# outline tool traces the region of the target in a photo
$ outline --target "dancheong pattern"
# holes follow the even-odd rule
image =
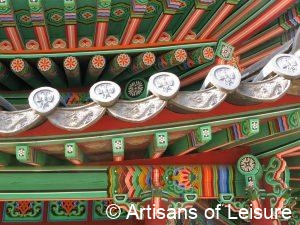
[[[41,221],[43,218],[43,202],[35,201],[9,201],[11,202],[7,202],[4,204],[3,217],[3,221],[10,222],[29,221],[27,222]]]
[[[54,201],[49,203],[49,221],[53,221],[76,220],[81,220],[85,221],[87,219],[88,209],[88,203],[87,201],[73,200],[62,200],[60,201]]]
[[[202,197],[216,197],[223,193],[234,193],[234,171],[233,167],[223,166],[208,166],[204,165],[202,166],[163,167],[158,167],[160,180],[155,182],[160,184],[162,189],[174,197],[181,197],[185,193],[195,193]],[[110,182],[109,193],[111,196],[115,194],[128,194],[129,197],[139,197],[142,192],[151,190],[152,186],[152,175],[151,177],[152,169],[149,167],[129,166],[127,167],[110,167],[109,172]]]

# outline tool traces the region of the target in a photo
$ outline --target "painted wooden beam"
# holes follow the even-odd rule
[[[47,85],[46,79],[45,81],[42,76],[38,75],[34,69],[23,59],[19,58],[15,58],[17,59],[12,60],[10,64],[11,71],[27,83],[32,87],[36,88],[39,87]]]
[[[166,132],[156,132],[154,135],[153,140],[150,144],[148,148],[147,155],[148,158],[155,159],[161,157],[162,154],[164,153],[168,146],[169,141],[168,140],[168,133]]]
[[[278,44],[269,48],[264,49],[257,54],[257,53],[253,55],[246,58],[241,59],[240,62],[240,68],[246,68],[251,65],[268,56],[274,52],[281,46],[279,42]]]
[[[201,18],[205,12],[205,9],[199,8],[195,8],[190,14],[188,17],[183,23],[180,27],[175,35],[174,41],[177,42],[184,40],[185,37],[188,33],[198,22]]]
[[[108,22],[97,22],[96,25],[95,40],[95,47],[102,47],[104,44],[106,37],[108,29]]]
[[[47,164],[47,165],[60,164],[62,161],[59,160],[50,156],[49,156],[43,152],[36,150],[31,147],[27,145],[17,145],[16,148],[16,158],[19,162],[34,166],[43,166]]]
[[[42,50],[48,50],[51,48],[50,45],[50,41],[44,16],[44,11],[42,3],[42,0],[38,0],[32,1],[33,0],[28,0],[29,4],[30,13],[32,22],[34,27],[34,31],[40,46]]]
[[[218,39],[235,26],[240,23],[244,20],[258,7],[259,7],[263,0],[250,0],[252,1],[245,2],[245,4],[235,11],[233,15],[224,21],[225,25],[216,30],[212,35],[212,38]]]
[[[109,62],[109,64],[107,72],[105,72],[101,78],[101,80],[111,80],[118,76],[120,74],[127,68],[128,68],[131,63],[131,57],[127,54],[120,54],[116,56]]]
[[[80,199],[94,199],[107,198],[108,182],[106,169],[100,169],[94,170],[86,168],[86,170],[77,170],[77,168],[73,168],[72,170],[55,168],[52,167],[48,168],[41,168],[27,170],[24,174],[25,168],[20,168],[9,172],[3,168],[0,172],[0,200],[43,200]]]
[[[215,51],[212,47],[208,46],[207,47],[199,48],[193,50],[188,52],[188,55],[187,60],[180,65],[179,66],[182,70],[186,70],[189,69],[211,62],[215,59]]]
[[[156,22],[156,25],[153,30],[149,38],[148,43],[151,44],[155,43],[158,39],[162,33],[166,28],[169,24],[173,18],[173,15],[171,14],[164,14],[160,17],[159,21]]]
[[[235,4],[225,3],[219,8],[212,19],[212,20],[209,21],[206,26],[204,26],[198,35],[199,35],[199,39],[205,39],[209,38],[212,34],[212,33],[223,21],[234,9],[235,8],[238,1]]]
[[[245,139],[242,139],[226,145],[220,148],[222,150],[226,150],[242,145],[254,145],[266,143],[274,141],[275,142],[280,139],[284,139],[288,137],[294,133],[298,133],[300,121],[299,115],[297,111],[296,111],[287,115],[281,116],[274,119],[274,118],[261,125],[258,133]],[[276,153],[279,157],[286,156],[286,154],[292,153],[292,149],[280,153]]]
[[[121,45],[126,46],[126,45],[130,45],[132,40],[133,36],[137,34],[137,31],[143,19],[143,17],[146,12],[148,4],[148,0],[141,1],[137,0],[133,0],[132,2],[131,0],[131,14],[126,26],[123,32],[121,39]]]
[[[140,73],[148,69],[154,65],[156,61],[156,57],[154,53],[150,52],[146,52],[140,54],[134,58],[130,67],[124,71],[121,75],[116,78],[117,81],[123,81],[135,76],[135,75]]]
[[[0,61],[0,83],[2,84],[6,87],[11,90],[17,90],[24,89],[24,83],[19,80],[16,76],[12,74],[8,68],[2,63]]]
[[[285,158],[285,160],[287,163],[288,167],[300,167],[300,156],[297,156],[293,157]],[[292,174],[291,173],[291,178],[300,178],[300,174],[299,173],[295,173],[294,170]]]
[[[63,64],[64,70],[68,81],[69,87],[77,87],[81,85],[81,81],[80,68],[79,62],[77,58],[72,56],[69,56],[64,59]]]
[[[24,49],[24,45],[22,39],[22,38],[17,27],[17,23],[15,19],[14,11],[11,6],[11,2],[8,0],[4,1],[0,1],[0,12],[1,16],[0,19],[1,24],[4,28],[5,33],[8,39],[16,51],[20,51]]]
[[[78,165],[82,164],[85,160],[85,157],[83,153],[75,142],[68,142],[70,143],[66,143],[64,147],[65,153],[65,158],[71,162],[73,164]]]
[[[185,78],[181,80],[181,84],[180,82],[181,87],[183,87],[194,84],[194,83],[199,81],[205,78],[209,72],[216,64],[215,63],[195,73],[191,74],[190,75],[185,77]]]
[[[116,137],[118,138],[113,138],[112,141],[113,160],[116,161],[122,161],[124,160],[125,144],[125,139],[122,137]]]
[[[167,155],[174,155],[178,156],[187,154],[198,148],[202,145],[211,141],[212,137],[212,135],[211,126],[202,126],[197,129],[193,131],[176,141],[168,147],[167,151],[166,152]]]
[[[100,47],[104,45],[104,42],[106,38],[108,29],[108,23],[110,14],[111,6],[111,0],[97,0],[97,19],[95,31],[94,43],[95,47]]]
[[[245,27],[239,30],[226,40],[226,42],[230,44],[230,45],[237,46],[248,39],[255,33],[259,31],[264,27],[273,21],[281,14],[288,9],[291,5],[295,3],[295,0],[286,0],[284,1],[277,1],[273,4],[271,6],[268,10],[267,13],[263,13],[245,26]]]
[[[67,88],[66,81],[63,74],[59,68],[54,61],[50,58],[46,57],[43,57],[39,59],[37,63],[37,68],[39,71],[52,85],[53,86],[57,88]]]
[[[213,134],[212,138],[214,140],[201,146],[196,150],[199,152],[206,152],[214,150],[225,146],[231,144],[235,143],[250,137],[251,136],[255,135],[257,138],[257,135],[262,135],[263,137],[263,132],[260,133],[260,127],[259,120],[257,119],[248,119],[241,122],[237,123],[236,123],[227,128],[217,132]]]
[[[142,18],[130,18],[126,27],[124,30],[124,32],[123,36],[121,40],[121,45],[125,46],[131,44],[132,39],[133,37],[136,33],[142,21]]]
[[[280,26],[276,26],[269,29],[261,35],[258,36],[252,40],[251,40],[247,43],[243,45],[235,51],[236,56],[237,55],[240,55],[247,52],[248,51],[270,40],[273,38],[278,36],[285,32],[285,29]]]
[[[300,132],[299,130],[296,130],[296,131],[292,133],[287,135],[286,134],[284,138],[279,138],[275,140],[263,141],[265,142],[256,144],[250,146],[252,153],[258,157],[259,158],[263,158],[271,156],[280,153],[290,150],[291,148],[298,147],[300,144],[299,138]]]
[[[253,135],[243,139],[240,139],[233,141],[232,140],[220,147],[221,150],[228,150],[242,145],[244,146],[249,144],[255,141],[266,140],[271,139],[269,138],[274,138],[277,136],[281,136],[282,134],[280,133],[272,134],[270,131],[268,124],[265,123],[265,124],[260,125],[259,132],[259,133]]]
[[[77,29],[77,23],[76,18],[77,20],[76,11],[76,1],[74,0],[64,0],[64,10],[65,10],[64,14],[65,22],[66,38],[68,46],[68,48],[76,48],[78,44]]]
[[[14,162],[16,161],[15,158],[15,156],[13,155],[1,152],[0,153],[0,167],[9,165]]]
[[[140,77],[145,78],[149,77],[155,73],[167,70],[174,67],[179,65],[183,63],[187,60],[188,56],[187,51],[183,49],[176,49],[178,50],[173,50],[165,53],[161,55],[158,57],[157,58],[155,65],[149,69],[145,71],[139,75]]]
[[[106,60],[104,56],[100,55],[94,55],[90,60],[88,66],[87,71],[84,77],[84,85],[90,85],[96,82],[99,78],[104,69],[106,64]]]
[[[290,13],[290,10],[288,13],[289,16],[281,16],[279,23],[253,37],[249,40],[248,40],[238,49],[235,52],[236,55],[240,55],[249,51],[254,48],[267,42],[268,41],[281,35],[285,32],[294,28],[300,23],[300,15],[297,15],[297,13]]]

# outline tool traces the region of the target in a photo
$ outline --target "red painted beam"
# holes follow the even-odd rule
[[[268,56],[274,52],[279,46],[275,46],[270,49],[268,49],[264,51],[260,52],[252,57],[247,58],[240,61],[240,67],[242,68],[246,68],[251,65]]]
[[[173,17],[173,15],[168,14],[164,14],[157,22],[152,34],[151,35],[149,39],[148,43],[155,43],[162,33],[166,28],[169,24]]]
[[[95,47],[100,47],[104,45],[104,42],[107,35],[108,27],[108,22],[97,22],[96,27],[95,37],[94,39]]]
[[[238,49],[235,52],[236,55],[240,55],[262,44],[270,40],[271,39],[280,35],[286,30],[280,26],[272,28],[269,30],[264,34],[263,35],[258,37],[253,40],[249,41],[249,43],[245,44],[244,44]]]
[[[77,40],[77,25],[66,25],[66,35],[68,44],[68,48],[76,48],[77,46],[78,41]]]
[[[277,18],[284,12],[293,4],[296,3],[296,0],[279,0],[281,1],[276,1],[271,7],[259,16],[256,18],[245,27],[242,29],[238,31],[225,41],[231,45],[236,46],[237,46],[248,39],[253,35],[259,31],[264,27],[273,21]]]
[[[14,49],[14,50],[18,51],[23,50],[23,45],[22,40],[19,33],[18,29],[15,27],[4,27],[5,32],[8,38],[12,44]]]
[[[212,69],[217,63],[214,64],[206,68],[183,79],[180,84],[182,88],[183,87],[184,87],[192,84],[199,81],[200,80],[204,79],[207,75],[209,73],[210,69]]]
[[[47,30],[45,26],[35,26],[34,29],[35,34],[42,50],[49,50],[50,48],[50,44],[48,35]]]
[[[236,16],[233,19],[220,29],[214,32],[212,37],[216,38],[216,39],[220,37],[221,35],[225,33],[229,30],[235,25],[238,24],[241,19],[246,16],[262,2],[262,0],[255,0],[247,7],[241,12]]]
[[[130,18],[126,27],[124,31],[124,35],[121,42],[122,45],[128,45],[130,44],[133,37],[136,33],[142,20],[142,18]]]
[[[184,39],[184,38],[187,34],[195,25],[200,19],[203,15],[205,11],[206,10],[200,9],[195,9],[195,10],[190,17],[186,22],[186,23],[182,25],[181,29],[177,36],[175,37],[174,41],[180,41]]]
[[[206,39],[211,36],[212,32],[221,24],[226,17],[228,17],[231,12],[232,12],[236,5],[232,5],[232,4],[225,3],[223,7],[219,10],[217,12],[215,15],[216,15],[210,22],[209,20],[208,26],[205,27],[203,31],[200,35],[199,39]]]

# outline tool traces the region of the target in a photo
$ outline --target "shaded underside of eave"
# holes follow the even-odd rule
[[[52,58],[60,65],[64,58],[71,55],[79,57],[82,81],[86,73],[86,67],[91,56],[98,54],[104,55],[108,63],[115,55],[128,52],[133,59],[138,52],[153,51],[157,57],[167,51],[180,48],[191,50],[205,46],[204,42],[209,42],[216,52],[217,42],[224,41],[246,28],[248,24],[256,18],[263,18],[266,11],[277,4],[276,1],[262,1],[258,4],[253,1],[236,1],[229,4],[225,1],[218,1],[208,7],[201,5],[195,5],[194,1],[185,1],[176,9],[166,5],[161,1],[146,1],[146,11],[137,13],[133,9],[130,1],[111,1],[111,7],[106,11],[106,16],[97,16],[97,5],[95,1],[78,2],[72,12],[75,16],[75,20],[69,20],[66,15],[66,5],[61,1],[55,5],[50,1],[44,1],[41,7],[41,11],[44,15],[44,19],[41,23],[48,31],[50,42],[50,49],[31,50],[12,51],[6,50],[0,55],[1,61],[9,68],[10,59],[18,57],[28,59],[28,63],[35,69],[37,61],[42,56]],[[284,10],[270,21],[260,28],[259,33],[252,31],[251,36],[252,42],[260,38],[259,34],[269,33],[270,29],[281,29],[280,34],[270,37],[264,42],[256,45],[239,55],[234,55],[233,59],[241,62],[237,64],[242,69],[252,64],[252,60],[270,50],[275,49],[292,37],[293,30],[297,25],[297,7],[292,3],[288,6],[293,6],[288,13]],[[13,1],[10,8],[16,28],[20,30],[20,36],[24,45],[29,41],[39,41],[33,31],[37,25],[35,21],[30,21],[32,17],[31,4],[26,1]],[[71,24],[77,27],[77,39],[87,38],[92,41],[92,46],[85,48],[76,43],[76,48],[54,49],[51,45],[54,40],[62,39],[68,43],[65,29]],[[103,34],[107,38],[112,35],[120,41],[118,45],[108,46],[103,45],[95,46],[95,36],[97,23],[107,23],[107,33]],[[130,32],[128,27],[131,23],[131,19],[141,19],[135,34],[144,35],[147,42],[143,44],[121,43],[126,33]],[[203,10],[204,12],[199,21],[190,30],[197,35],[191,39],[175,40],[184,26],[190,23],[194,10]],[[185,81],[191,76],[195,76],[210,64],[204,65],[183,70],[179,65],[167,70],[161,69],[157,71],[166,71],[173,72]],[[160,35],[170,35],[170,39],[166,41],[157,40],[151,43],[151,38],[158,30]],[[12,24],[3,23],[0,32],[0,41],[8,40],[4,30]],[[160,30],[157,25],[170,15],[172,18],[164,29]],[[217,24],[205,38],[200,37],[215,22]],[[249,43],[246,41],[233,46],[237,50]],[[25,84],[19,89],[31,89],[33,84]],[[199,83],[187,81],[182,86],[195,84],[199,87]],[[223,12],[228,13],[227,17],[220,20],[219,16]],[[247,13],[236,21],[235,20],[243,11]],[[222,29],[226,29],[215,38],[215,33]],[[2,86],[2,92],[11,88]],[[49,85],[48,81],[44,79],[44,85]],[[121,85],[127,84],[128,80],[124,80]],[[14,79],[22,81],[18,77],[13,75]],[[44,75],[37,73],[40,78]],[[68,88],[73,87],[69,83]],[[82,82],[80,86],[85,86]],[[150,74],[154,72],[150,70]]]

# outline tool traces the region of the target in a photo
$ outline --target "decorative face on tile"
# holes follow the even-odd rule
[[[208,75],[208,78],[213,85],[222,90],[228,92],[234,91],[239,85],[241,80],[241,75],[239,71],[235,68],[231,66],[227,65],[220,65],[212,68]]]
[[[174,74],[166,72],[162,72],[153,75],[150,77],[148,85],[148,89],[156,96],[164,100],[168,100],[174,97],[177,93],[180,87],[180,82],[178,77]]]
[[[294,79],[299,77],[300,75],[300,59],[293,55],[285,54],[280,54],[276,56],[275,56],[271,62],[274,67],[274,72],[278,73],[280,75],[287,76],[291,79],[294,78]]]
[[[121,88],[116,83],[109,81],[100,81],[92,86],[90,90],[90,96],[93,101],[98,102],[101,106],[106,107],[113,105],[118,99],[121,93]]]
[[[43,115],[48,114],[53,111],[60,101],[60,95],[58,91],[57,90],[50,87],[40,87],[42,88],[35,89],[29,96],[29,103],[30,107],[38,113]]]

